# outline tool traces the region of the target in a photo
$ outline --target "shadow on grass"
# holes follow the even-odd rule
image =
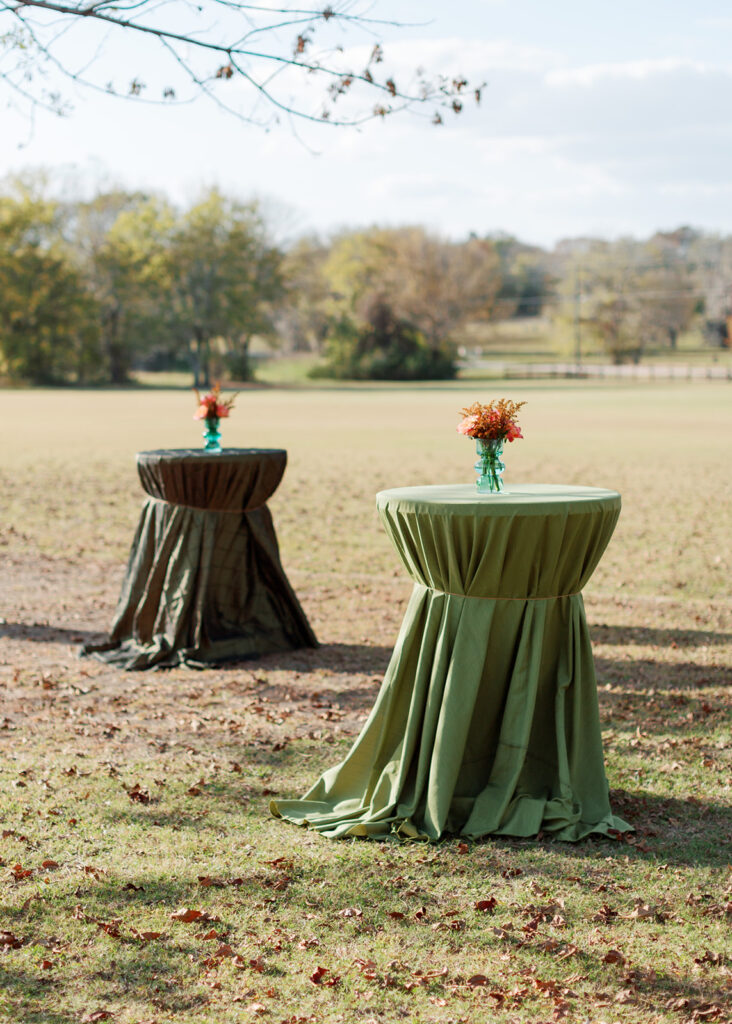
[[[79,629],[69,629],[65,627],[59,627],[46,623],[3,622],[0,626],[0,638],[27,640],[38,642],[53,642],[67,644],[78,644],[100,639],[105,634]]]
[[[665,797],[645,792],[617,789],[611,791],[610,800],[613,812],[635,827],[636,834],[614,839],[598,835],[576,843],[486,837],[479,842],[547,848],[561,858],[572,860],[594,857],[600,844],[610,856],[630,856],[676,865],[725,867],[732,859],[732,811],[728,806],[708,799]],[[271,782],[248,785],[237,777],[217,778],[206,786],[206,796],[191,798],[206,804],[193,806],[189,814],[183,809],[169,811],[157,810],[152,806],[135,805],[108,813],[117,821],[123,821],[148,829],[153,835],[156,827],[174,827],[178,831],[209,831],[221,822],[220,814],[231,816],[235,827],[244,827],[243,816],[256,815],[263,821],[269,818],[268,802],[271,797],[294,798],[300,795],[287,789],[287,782],[280,791],[275,776]],[[286,763],[298,761],[299,754],[296,747],[268,754],[270,765],[281,769],[283,779],[288,779],[290,769]],[[323,765],[312,765],[313,780],[321,772]],[[334,749],[331,760],[334,764],[342,754],[342,750]],[[443,841],[460,840],[460,836],[448,836]],[[214,811],[218,814],[215,822],[209,815]],[[322,838],[322,843],[329,844],[334,840]],[[272,827],[283,826],[271,819]],[[419,842],[414,849],[425,849]],[[375,842],[375,850],[382,844]]]
[[[485,836],[478,841],[479,846],[493,845],[508,851],[539,850],[548,856],[543,857],[538,871],[543,876],[566,879],[568,873],[576,873],[578,862],[586,862],[587,868],[598,866],[598,849],[610,857],[628,857],[657,864],[696,867],[703,866],[725,868],[732,857],[732,812],[728,806],[692,797],[685,799],[659,796],[641,791],[610,790],[610,802],[613,813],[621,817],[636,829],[635,834],[627,834],[616,839],[597,834],[577,843],[553,841],[548,837],[529,839]],[[453,841],[459,840],[460,836],[452,836]]]
[[[590,626],[591,641],[596,644],[623,645],[650,645],[680,648],[694,648],[712,645],[732,644],[732,634],[713,631],[654,628],[638,626],[610,626],[603,624],[595,624]]]
[[[718,665],[703,665],[691,662],[671,663],[645,658],[618,661],[602,657],[595,657],[595,666],[598,684],[619,684],[632,690],[655,688],[659,690],[691,690],[709,687],[714,688],[732,686],[732,668]]]
[[[337,673],[355,672],[363,674],[383,675],[391,657],[393,648],[389,647],[354,644],[335,643],[323,644],[317,648],[306,648],[289,652],[272,653],[257,660],[263,669],[283,670],[303,673],[320,671],[326,668]],[[221,667],[228,669],[252,668],[252,661],[233,664]]]
[[[2,1019],[23,1024],[78,1024],[79,1016],[76,1012],[61,1010],[58,1005],[60,1000],[58,995],[59,983],[56,979],[37,976],[12,964],[12,954],[4,957],[3,964],[0,968],[0,989],[8,1003],[3,1004],[12,1015]],[[47,1001],[55,1003],[54,1009],[47,1005]]]

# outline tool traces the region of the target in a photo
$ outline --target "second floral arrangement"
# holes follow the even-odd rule
[[[504,444],[523,437],[517,418],[519,410],[527,403],[501,399],[487,404],[475,403],[461,411],[463,418],[457,426],[457,432],[475,439],[478,459],[474,467],[478,475],[476,486],[480,493],[501,493],[506,491],[502,476],[506,466],[501,460]]]

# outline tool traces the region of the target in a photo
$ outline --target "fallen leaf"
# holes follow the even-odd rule
[[[490,897],[476,901],[474,905],[475,909],[482,912],[489,912],[494,910],[497,905],[497,901],[495,897],[491,896]]]
[[[712,952],[708,950],[700,957],[694,958],[694,963],[701,965],[706,963],[716,965],[720,965],[723,961],[723,957],[721,954]]]
[[[151,799],[149,792],[141,787],[139,783],[135,783],[131,788],[124,787],[130,800],[144,804],[149,804]]]
[[[347,918],[363,918],[363,912],[358,908],[354,907],[350,907],[342,910],[338,912],[338,916],[341,916]]]
[[[163,936],[163,932],[151,931],[138,931],[134,926],[131,930],[133,936],[141,941],[151,941],[159,938]]]
[[[204,915],[202,911],[186,908],[182,908],[170,914],[170,919],[180,921],[186,923],[201,919]]]
[[[622,965],[626,963],[626,959],[620,951],[611,948],[602,959],[602,962],[609,964],[617,963]]]

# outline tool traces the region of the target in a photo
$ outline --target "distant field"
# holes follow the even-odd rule
[[[136,450],[201,445],[190,390],[4,391],[0,394],[0,815],[4,835],[0,852],[0,1021],[17,1024],[73,1024],[108,1019],[113,1024],[392,1024],[401,1018],[420,1024],[534,1024],[546,1021],[601,1024],[688,1024],[729,1019],[730,977],[732,774],[729,696],[732,683],[732,383],[456,382],[447,385],[246,388],[224,428],[225,445],[287,448],[289,468],[271,503],[285,567],[323,647],[220,669],[127,674],[76,657],[76,646],[109,626],[142,497],[133,460]],[[374,494],[387,486],[473,480],[474,448],[454,431],[463,404],[503,396],[529,401],[521,415],[525,439],[506,447],[507,481],[580,483],[617,488],[624,501],[618,529],[585,594],[596,659],[604,743],[613,804],[638,830],[629,843],[595,840],[574,846],[537,840],[424,845],[333,843],[269,818],[269,794],[295,795],[344,754],[375,698],[410,588],[374,512]],[[210,915],[202,925],[170,918],[184,907]],[[321,966],[332,988],[310,980]],[[150,802],[127,795],[137,783]],[[494,912],[475,909],[491,896]]]

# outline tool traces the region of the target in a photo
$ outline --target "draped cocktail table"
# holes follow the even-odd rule
[[[620,496],[614,491],[576,486],[518,485],[501,495],[479,495],[472,485],[388,489],[376,495],[380,517],[415,587],[375,706],[345,761],[327,771],[301,800],[276,800],[269,805],[274,814],[332,837],[397,835],[435,840],[447,832],[474,838],[486,835],[532,836],[542,832],[564,840],[578,840],[594,832],[627,831],[631,827],[611,813],[604,769],[593,658],[581,591],[598,564],[620,513]]]
[[[81,652],[128,669],[175,666],[182,663],[196,667],[318,644],[282,567],[272,518],[266,503],[284,475],[287,457],[284,450],[254,449],[225,449],[218,455],[200,450],[163,450],[138,453],[137,466],[142,486],[147,492],[110,634],[107,642],[86,645]]]

